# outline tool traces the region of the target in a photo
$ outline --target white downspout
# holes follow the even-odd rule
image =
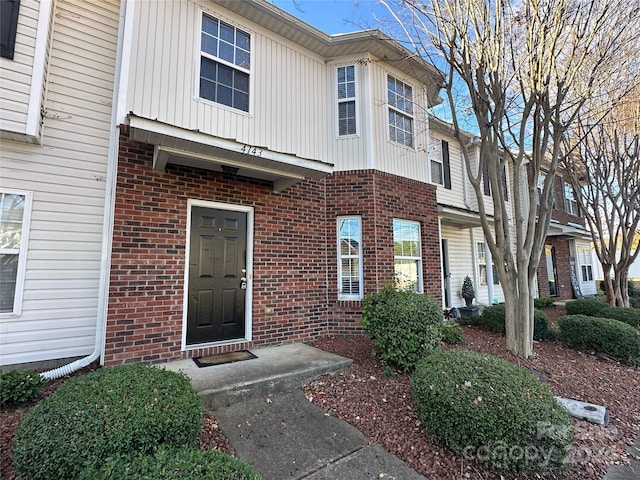
[[[98,300],[94,351],[88,356],[51,370],[39,374],[46,379],[56,379],[72,373],[90,364],[101,357],[103,350],[109,293],[109,284],[115,193],[118,152],[119,130],[116,118],[118,106],[119,87],[120,79],[127,0],[121,0],[119,19],[117,47],[113,89],[110,137],[108,153],[105,192],[105,202],[103,220],[103,228]]]

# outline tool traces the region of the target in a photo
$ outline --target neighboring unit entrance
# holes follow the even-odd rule
[[[245,306],[247,283],[247,266],[246,262],[247,238],[247,213],[228,210],[222,210],[193,206],[191,212],[188,291],[188,305],[186,341],[187,345],[242,339],[246,336]]]

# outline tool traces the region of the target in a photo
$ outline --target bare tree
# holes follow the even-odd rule
[[[404,0],[389,9],[404,28],[404,34],[420,54],[445,70],[445,86],[456,137],[464,155],[468,177],[476,195],[483,232],[495,262],[497,273],[505,295],[506,331],[507,348],[516,355],[530,357],[533,346],[533,292],[535,278],[551,216],[553,179],[559,163],[565,155],[562,142],[588,100],[614,70],[624,68],[624,59],[616,56],[638,30],[638,12],[632,12],[634,2],[611,0]],[[461,111],[469,106],[456,104],[455,95],[461,84],[466,91],[478,127],[479,158],[474,157],[461,128]],[[546,171],[538,209],[536,209],[536,188],[542,170]],[[483,172],[488,172],[491,197],[484,197]],[[511,202],[505,202],[505,182],[509,182],[513,193]],[[513,204],[514,225],[510,225],[509,207]],[[507,163],[508,177],[502,174]]]
[[[629,266],[640,256],[640,246],[633,242],[640,233],[640,88],[636,87],[623,101],[619,102],[617,89],[612,93],[606,90],[596,102],[605,113],[604,118],[594,124],[592,116],[579,115],[572,136],[582,139],[573,149],[572,154],[565,159],[565,165],[580,206],[592,233],[596,254],[603,268],[605,293],[608,303],[629,308],[628,281]]]

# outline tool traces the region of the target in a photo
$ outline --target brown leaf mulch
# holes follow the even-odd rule
[[[352,424],[365,433],[371,440],[399,457],[429,479],[469,479],[484,480],[501,478],[488,470],[485,464],[471,461],[453,453],[425,430],[413,408],[410,375],[401,373],[391,378],[383,374],[384,365],[380,359],[372,354],[374,347],[366,338],[335,338],[317,341],[313,346],[354,359],[353,365],[338,374],[326,376],[303,388],[310,400],[323,407],[327,412]],[[534,346],[535,358],[530,360],[519,359],[506,351],[504,338],[473,327],[464,327],[465,340],[462,345],[446,348],[463,348],[492,354],[525,368],[532,368],[547,375],[549,385],[554,394],[605,406],[610,412],[610,422],[607,428],[574,419],[575,433],[570,455],[571,470],[560,478],[568,480],[593,480],[602,478],[611,463],[625,463],[624,444],[632,444],[640,423],[640,369],[565,348],[559,342],[536,342]],[[522,475],[519,479],[536,478]]]

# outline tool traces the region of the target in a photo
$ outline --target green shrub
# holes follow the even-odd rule
[[[12,371],[0,371],[0,404],[5,404],[22,402],[39,397],[40,389],[48,381],[33,370],[23,370],[21,371],[16,370]]]
[[[489,461],[498,473],[532,472],[543,473],[564,470],[567,466],[567,455],[572,437],[572,428],[568,413],[554,398],[547,385],[540,382],[528,372],[494,356],[466,351],[451,350],[437,352],[420,361],[412,377],[415,407],[427,431],[437,436],[446,446],[470,459],[474,458],[480,461]]]
[[[611,306],[602,309],[599,313],[597,317],[614,319],[628,324],[634,327],[640,328],[640,310],[635,309],[631,308],[622,308]]]
[[[598,297],[590,297],[582,299],[566,302],[565,306],[567,315],[581,315],[598,316],[599,312],[610,305]]]
[[[404,290],[397,290],[387,285],[377,294],[366,296],[362,302],[362,326],[385,361],[404,370],[413,370],[417,361],[424,356],[438,349],[441,341],[440,330],[443,320],[443,314],[437,302],[426,295]]]
[[[477,324],[482,328],[502,335],[506,334],[505,319],[505,308],[504,304],[499,304],[490,306],[484,308],[482,313]],[[553,338],[550,328],[548,315],[540,310],[534,309],[534,340],[541,341]]]
[[[555,300],[552,298],[547,297],[544,297],[540,298],[535,298],[534,301],[534,306],[536,309],[552,307],[554,304]]]
[[[620,361],[634,365],[640,365],[640,331],[630,325],[616,320],[582,315],[568,315],[560,318],[558,322],[560,329],[559,339],[569,347],[583,351],[593,351],[605,354]]]
[[[161,445],[177,446],[196,445],[203,417],[200,398],[185,375],[139,364],[131,364],[99,369],[92,373],[71,379],[60,386],[53,394],[39,402],[24,418],[18,427],[14,438],[13,459],[18,477],[24,480],[75,478],[84,468],[101,465],[106,458],[123,454],[152,453]]]
[[[142,479],[165,480],[204,480],[213,479],[236,480],[257,480],[261,478],[249,464],[231,456],[215,450],[203,451],[193,447],[171,448],[162,447],[153,454],[139,454],[135,456],[116,457],[109,458],[101,468],[89,467],[80,474],[77,480],[137,480]]]
[[[505,333],[505,304],[498,304],[485,307],[480,316],[477,324],[482,328],[486,330],[504,335]]]
[[[464,336],[463,329],[454,321],[449,321],[444,323],[441,329],[441,333],[442,339],[445,343],[452,344],[459,344],[463,343]]]

